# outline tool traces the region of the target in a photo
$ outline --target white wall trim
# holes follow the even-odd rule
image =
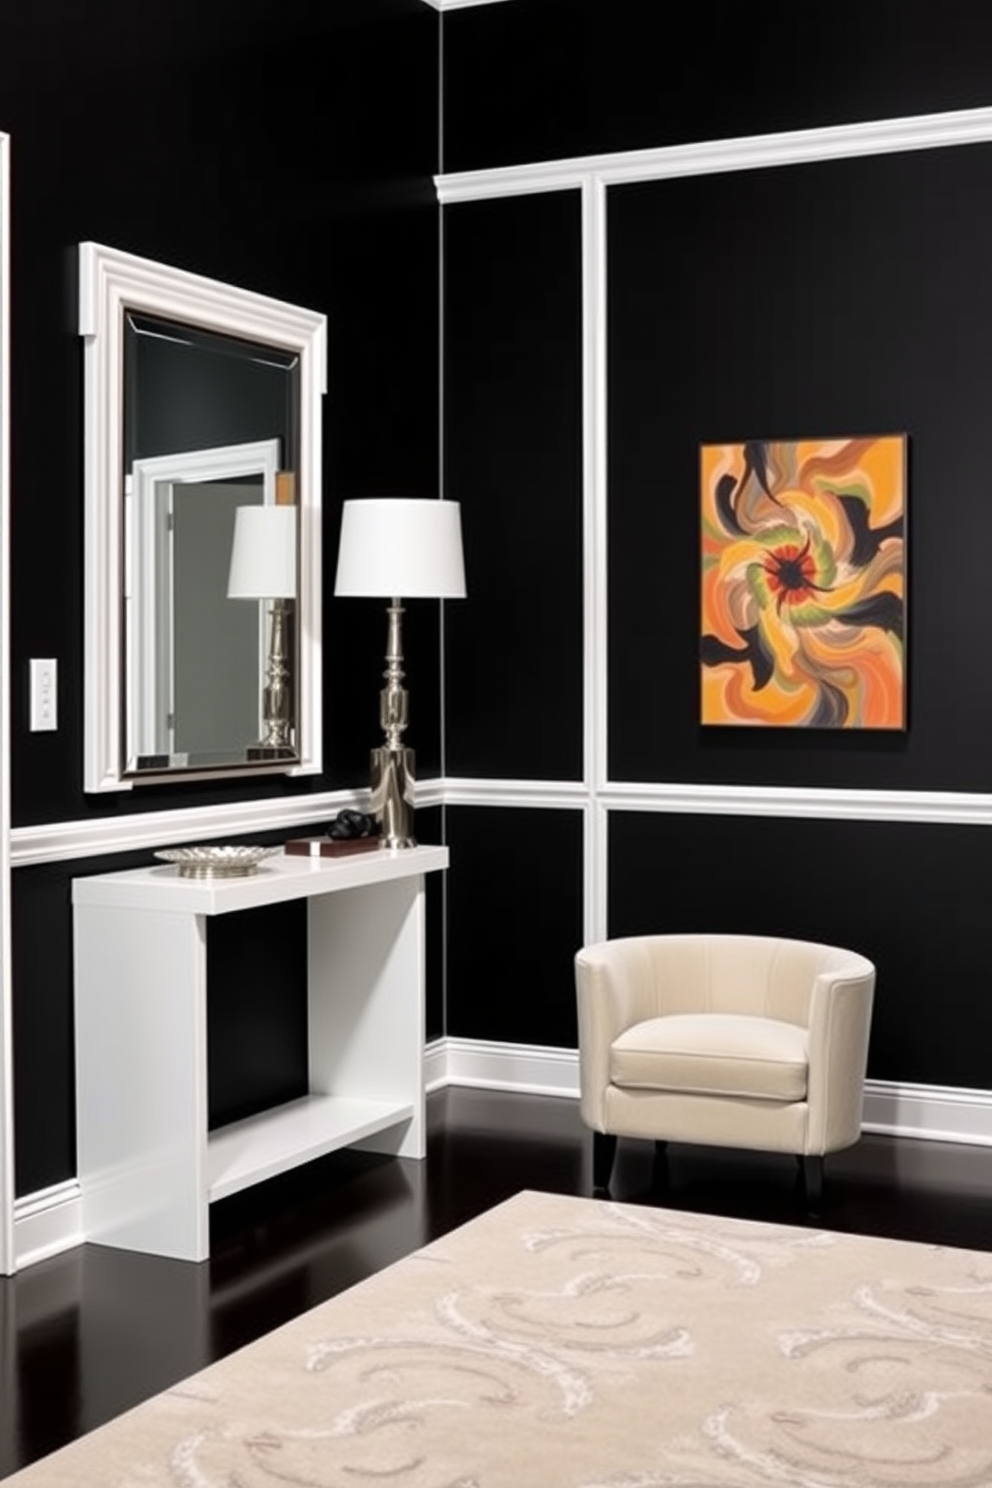
[[[675,813],[751,815],[936,824],[992,826],[992,794],[927,791],[903,791],[609,782],[597,788],[575,781],[506,780],[451,777],[432,783],[436,799],[448,807],[461,805],[555,809],[583,809],[594,804],[603,811],[642,811]],[[603,676],[597,685],[605,692],[606,681]]]
[[[440,1038],[430,1042],[425,1046],[424,1071],[425,1090],[428,1094],[448,1084],[446,1039]]]
[[[440,12],[473,7],[485,4],[500,3],[506,3],[506,0],[424,0],[429,5]]]
[[[369,810],[368,790],[333,791],[232,802],[228,804],[49,823],[16,828],[10,833],[12,866],[19,867],[155,848],[176,843],[188,843],[324,824],[343,808]],[[429,780],[416,784],[415,809],[422,809],[443,804],[443,781]]]
[[[609,784],[600,793],[600,801],[612,809],[680,813],[780,816],[845,820],[992,826],[992,794],[925,791],[893,791],[775,787]]]
[[[866,1085],[863,1129],[876,1133],[927,1140],[965,1143],[992,1147],[992,1091],[925,1085],[909,1085],[886,1081],[868,1081]]]
[[[367,794],[341,791],[231,803],[221,806],[162,811],[15,828],[11,834],[13,867],[18,867],[56,861],[66,861],[155,848],[175,843],[188,843],[322,824],[343,808],[367,809]]]
[[[935,824],[992,826],[992,795],[945,792],[830,790],[794,788],[608,783],[592,794],[582,782],[453,778],[417,782],[416,809],[438,806],[472,806],[584,810],[592,808],[587,845],[587,878],[593,878],[595,863],[605,859],[605,835],[610,811],[748,815]],[[296,828],[324,821],[345,807],[368,809],[367,791],[348,790],[229,803],[224,805],[41,824],[16,828],[9,833],[11,866],[17,867],[155,848],[170,844]],[[587,904],[585,941],[603,939],[607,930]],[[594,898],[606,897],[603,885]]]
[[[865,1090],[863,1131],[925,1140],[992,1146],[992,1091],[867,1080]],[[433,1070],[436,1083],[526,1094],[552,1095],[578,1099],[578,1050],[500,1043],[449,1037],[432,1045]]]
[[[473,805],[578,809],[584,808],[588,801],[588,792],[583,782],[557,781],[477,779],[455,777],[441,782],[443,802],[446,806]]]
[[[449,1037],[442,1041],[445,1060],[445,1083],[449,1085],[504,1091],[520,1094],[551,1095],[579,1099],[578,1056],[577,1050],[547,1046],[528,1046],[499,1042]]]
[[[579,189],[589,176],[606,185],[754,169],[986,142],[992,137],[992,108],[980,108],[685,144],[466,172],[439,174],[434,181],[442,204],[568,189]]]
[[[582,187],[583,254],[582,261],[583,373],[583,537],[584,627],[583,639],[585,779],[593,795],[584,821],[583,908],[583,937],[586,944],[604,939],[607,931],[608,816],[597,797],[608,770],[608,582],[607,555],[608,469],[607,372],[607,217],[604,184],[590,175]]]

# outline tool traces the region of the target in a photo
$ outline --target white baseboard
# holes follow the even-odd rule
[[[446,1039],[440,1038],[428,1043],[425,1048],[424,1065],[425,1090],[429,1094],[449,1083],[447,1073]]]
[[[454,1038],[431,1041],[425,1048],[425,1088],[429,1093],[451,1085],[514,1093],[579,1098],[577,1050]],[[940,1142],[992,1146],[992,1091],[868,1081],[865,1090],[863,1131]],[[79,1184],[75,1179],[17,1200],[14,1212],[15,1266],[19,1269],[83,1243]]]
[[[865,1093],[863,1129],[870,1132],[938,1141],[992,1146],[992,1091],[923,1085],[904,1085],[883,1081],[867,1081]]]
[[[80,1244],[85,1238],[82,1230],[81,1195],[78,1181],[73,1179],[16,1200],[14,1206],[14,1266],[19,1270]]]
[[[865,1089],[863,1131],[935,1141],[992,1146],[992,1091],[868,1080]],[[577,1050],[449,1038],[432,1045],[432,1066],[436,1083],[524,1093],[579,1097]]]
[[[443,1040],[446,1063],[444,1084],[527,1094],[548,1095],[579,1098],[578,1056],[575,1050],[543,1046],[531,1046],[454,1038]]]

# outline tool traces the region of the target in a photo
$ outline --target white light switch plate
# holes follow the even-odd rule
[[[52,731],[57,729],[57,663],[55,659],[41,659],[31,658],[30,663],[30,731]]]

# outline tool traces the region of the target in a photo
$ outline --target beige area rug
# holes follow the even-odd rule
[[[788,1485],[805,1488],[992,1488],[992,1254],[850,1236],[525,1191],[467,1225],[4,1482],[4,1488],[345,1488],[710,1488]]]

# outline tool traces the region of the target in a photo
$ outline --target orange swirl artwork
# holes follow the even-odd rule
[[[715,725],[897,730],[905,728],[905,577],[906,437],[894,436],[703,445],[701,449],[701,722]]]

